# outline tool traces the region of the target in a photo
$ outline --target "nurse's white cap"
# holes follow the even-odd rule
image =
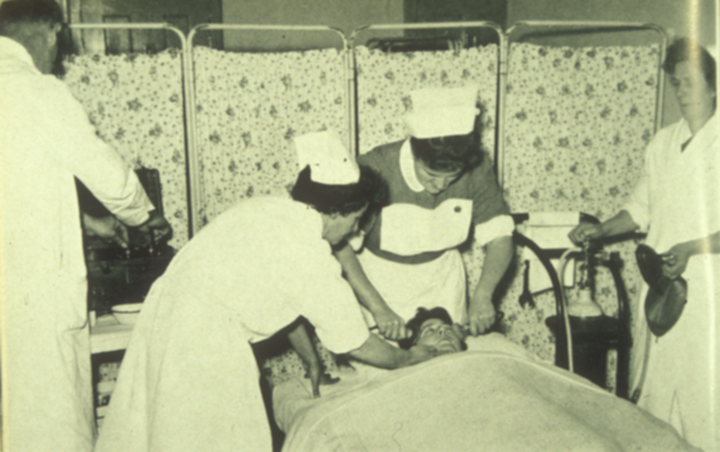
[[[474,86],[460,88],[439,88],[416,90],[410,93],[413,109],[403,117],[408,133],[415,138],[431,138],[467,134],[473,131],[476,117],[480,112],[476,106],[478,89]]]
[[[309,165],[311,170],[310,180],[318,183],[330,185],[346,185],[357,183],[360,178],[360,169],[353,154],[348,150],[337,133],[331,130],[327,131],[310,133],[299,136],[294,139],[300,171]]]

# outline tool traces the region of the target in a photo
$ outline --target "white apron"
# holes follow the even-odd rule
[[[462,324],[467,322],[466,291],[466,281],[464,265],[458,249],[451,249],[442,254],[439,258],[429,262],[420,264],[403,264],[381,258],[366,249],[359,254],[358,258],[367,276],[388,305],[392,309],[406,321],[413,318],[419,306],[429,309],[440,306],[446,309],[454,321]],[[368,326],[375,326],[375,320],[369,310],[363,309]]]

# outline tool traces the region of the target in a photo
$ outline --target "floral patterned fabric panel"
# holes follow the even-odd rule
[[[403,114],[412,109],[410,92],[417,89],[447,87],[451,88],[476,85],[479,91],[478,98],[480,104],[483,124],[482,145],[490,154],[494,156],[496,123],[497,61],[498,57],[496,44],[457,51],[426,51],[387,53],[362,46],[354,48],[357,76],[357,101],[359,154],[366,153],[376,146],[403,139],[407,136],[402,119]]]
[[[529,44],[512,44],[510,49],[505,121],[504,188],[505,196],[513,212],[551,211],[583,211],[604,220],[615,214],[629,196],[641,172],[645,147],[653,135],[659,56],[659,47],[590,47],[586,48],[548,47]],[[518,302],[521,286],[522,262],[517,262],[516,276],[500,307],[506,314],[501,326],[508,337],[532,350],[543,359],[554,360],[554,338],[543,319],[555,314],[555,300],[551,292],[535,295],[536,309],[521,308]],[[636,323],[636,294],[640,280],[634,256],[635,243],[625,242],[606,246],[606,252],[618,251],[623,262],[622,274]],[[606,268],[599,267],[596,282],[595,299],[606,315],[617,316],[618,298],[614,281]],[[615,369],[615,354],[609,356],[609,374]],[[577,296],[577,288],[567,290],[569,300]]]
[[[75,56],[65,63],[67,72],[64,80],[72,92],[83,105],[101,137],[118,150],[126,162],[136,169],[142,167],[158,169],[160,175],[164,213],[173,228],[173,237],[168,244],[178,249],[188,241],[188,210],[186,182],[184,112],[182,78],[182,59],[179,51],[171,49],[154,55],[132,54],[118,56],[94,55]]]
[[[514,212],[551,211],[581,211],[603,218],[613,215],[625,201],[639,177],[646,145],[653,136],[657,87],[659,49],[655,47],[596,47],[588,48],[546,47],[530,44],[512,44],[509,53],[505,119],[504,186],[506,198]]]
[[[240,199],[261,195],[288,196],[288,191],[296,179],[298,167],[292,140],[297,135],[330,129],[336,130],[344,140],[348,137],[348,123],[347,81],[345,75],[346,53],[332,49],[277,53],[239,53],[222,51],[196,46],[193,50],[196,83],[198,154],[201,178],[198,182],[203,193],[198,207],[200,220],[203,225]]]

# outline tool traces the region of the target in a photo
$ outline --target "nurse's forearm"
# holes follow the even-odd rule
[[[288,338],[292,346],[311,369],[315,365],[319,369],[320,365],[320,361],[315,349],[310,338],[304,323],[299,323],[297,327],[292,331],[288,333]]]
[[[635,222],[630,214],[627,210],[622,210],[613,217],[605,221],[598,225],[600,233],[600,237],[610,237],[639,230],[639,225]]]
[[[486,252],[482,272],[479,281],[472,298],[472,301],[476,301],[485,300],[490,301],[495,289],[507,270],[513,256],[514,250],[513,242],[511,236],[504,236],[496,239],[487,244]]]
[[[343,269],[345,277],[355,293],[361,305],[366,308],[375,315],[382,310],[389,310],[389,308],[379,293],[372,284],[365,273],[354,251],[351,246],[346,244],[343,248],[334,251],[334,254],[341,265]]]
[[[394,369],[411,365],[428,359],[438,354],[436,350],[418,346],[414,347],[409,350],[405,350],[391,345],[374,334],[370,334],[368,340],[359,348],[350,352],[349,355],[359,361],[378,367],[388,369]]]
[[[686,252],[689,256],[703,254],[716,254],[720,253],[720,231],[703,238],[682,243],[680,245]]]
[[[308,374],[310,378],[314,397],[320,397],[319,389],[320,381],[322,374],[321,364],[319,358],[310,338],[304,323],[300,322],[295,329],[288,333],[288,338],[292,346],[300,356],[308,367]]]

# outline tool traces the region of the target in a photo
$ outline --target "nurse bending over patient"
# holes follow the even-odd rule
[[[272,439],[260,390],[257,364],[249,343],[264,340],[303,316],[314,326],[317,335],[327,349],[382,368],[397,368],[424,361],[440,353],[436,349],[420,345],[404,351],[369,333],[354,295],[330,249],[356,229],[361,216],[382,198],[383,183],[370,168],[360,167],[334,134],[325,132],[296,138],[301,171],[292,193],[293,200],[277,198],[253,198],[237,204],[209,224],[178,253],[163,276],[152,286],[131,338],[98,442],[96,452],[119,451],[272,451]]]
[[[358,161],[373,168],[388,182],[390,203],[364,229],[364,242],[360,247],[355,239],[336,253],[359,300],[369,312],[366,318],[372,327],[375,323],[385,337],[395,340],[408,336],[403,320],[412,317],[418,307],[432,308],[438,306],[445,308],[455,322],[468,325],[469,332],[474,335],[482,334],[496,322],[496,312],[492,300],[493,293],[509,265],[513,254],[512,235],[514,224],[497,183],[491,159],[481,146],[477,104],[477,88],[462,88],[419,90],[411,93],[412,109],[404,118],[410,137],[405,140],[380,146],[358,157]],[[472,238],[486,249],[481,278],[467,301],[465,270],[458,247]]]

